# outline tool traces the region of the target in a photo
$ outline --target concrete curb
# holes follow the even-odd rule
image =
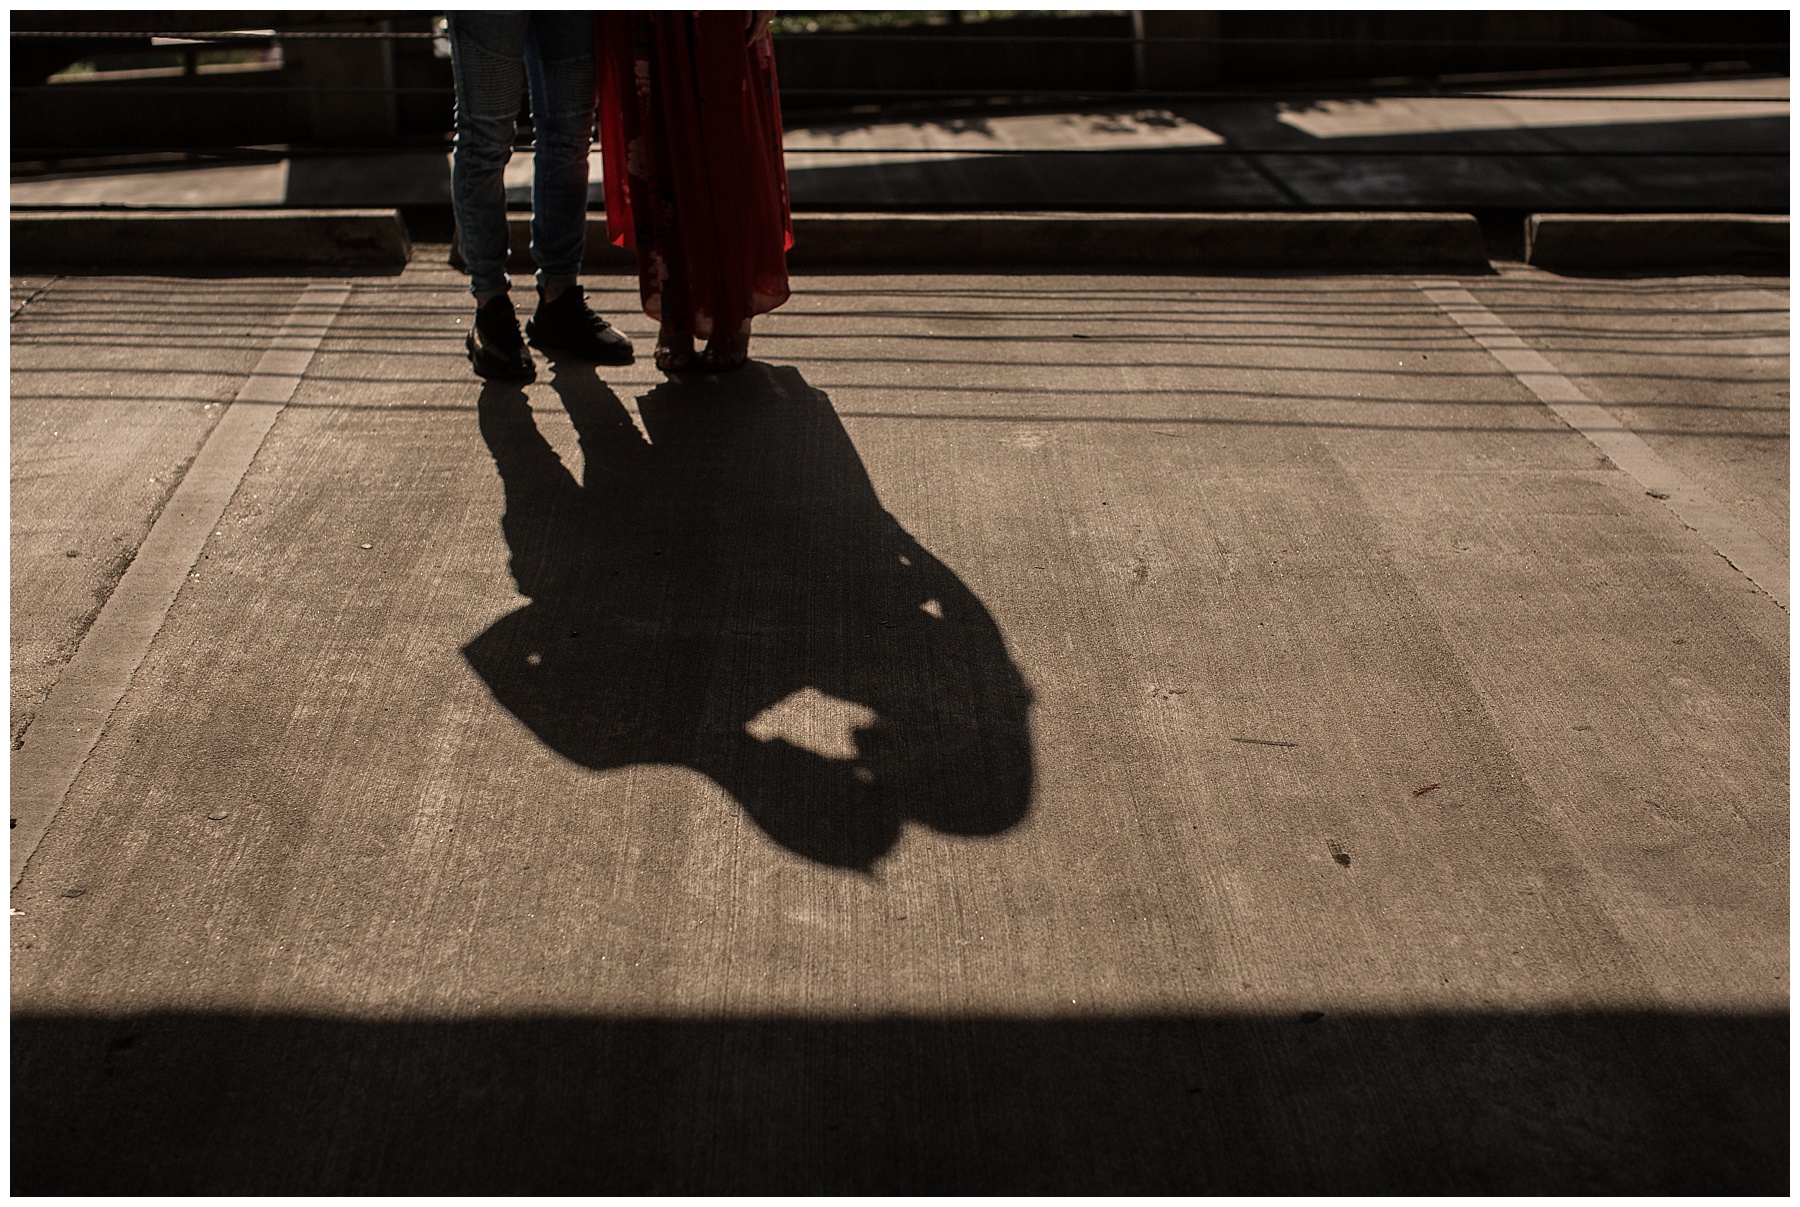
[[[122,267],[151,266],[195,267],[280,266],[376,268],[404,266],[410,258],[411,242],[398,209],[242,209],[224,210],[156,211],[79,210],[11,214],[12,257],[15,267],[31,265]]]
[[[788,259],[796,269],[835,266],[1076,266],[1100,269],[1150,267],[1202,269],[1309,269],[1480,270],[1489,263],[1478,223],[1471,215],[1456,213],[1251,213],[1154,215],[1123,213],[970,212],[921,214],[879,213],[801,213],[793,216],[795,244]],[[585,265],[588,269],[633,268],[635,255],[608,243],[604,214],[590,215]],[[512,217],[510,268],[529,269],[529,217]]]
[[[1484,269],[1488,262],[1477,220],[1467,213],[1249,213],[1157,215],[1119,213],[971,213],[947,214],[796,214],[792,262],[797,266],[864,264],[980,266],[1047,265],[1111,268],[1170,267],[1209,269],[1338,269],[1383,267],[1399,270]]]
[[[1532,214],[1526,224],[1526,262],[1551,271],[1652,271],[1665,269],[1786,270],[1789,264],[1788,217],[1784,215],[1709,214],[1651,215],[1546,214]]]
[[[1238,213],[1181,215],[969,212],[944,214],[804,213],[795,215],[794,267],[865,266],[1165,268],[1195,270],[1482,270],[1489,263],[1477,221],[1462,213]],[[173,211],[63,210],[12,214],[12,255],[17,266],[400,268],[410,257],[410,239],[397,209],[317,210],[240,209]],[[1550,271],[1787,270],[1788,216],[1728,214],[1642,215],[1535,214],[1526,221],[1527,261]],[[605,214],[590,214],[585,269],[630,271],[634,255],[607,242]],[[510,218],[511,268],[530,271],[529,214]]]

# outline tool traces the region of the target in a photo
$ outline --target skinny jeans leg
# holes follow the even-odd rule
[[[595,125],[596,102],[593,16],[589,12],[533,11],[525,48],[525,65],[529,77],[534,131],[532,253],[538,265],[537,284],[541,287],[574,285],[578,280],[584,253],[589,186],[589,157]]]
[[[525,86],[523,51],[529,19],[528,12],[449,12],[447,22],[456,95],[455,118],[456,137],[452,165],[452,198],[462,254],[470,273],[470,290],[478,303],[508,292],[511,281],[505,270],[508,247],[504,170],[510,158],[520,98]]]
[[[529,83],[535,142],[533,197],[532,252],[539,265],[538,283],[543,286],[575,284],[584,252],[588,182],[588,156],[595,110],[592,16],[586,13],[481,11],[447,14],[457,98],[452,193],[463,256],[470,269],[470,291],[479,302],[509,291],[504,170],[510,158],[520,95]]]

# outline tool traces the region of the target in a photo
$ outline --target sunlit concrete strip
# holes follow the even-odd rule
[[[1033,114],[989,117],[966,123],[924,122],[849,123],[791,128],[784,133],[785,162],[790,171],[973,158],[989,152],[1064,151],[1120,152],[1221,146],[1228,140],[1197,121],[1168,109],[1115,106],[1098,112]]]
[[[108,206],[176,206],[219,207],[281,205],[287,202],[289,163],[286,159],[270,163],[220,165],[196,168],[185,166],[162,170],[109,173],[90,172],[10,181],[10,199],[14,206],[51,205]]]
[[[1788,79],[1647,82],[1601,86],[1498,90],[1486,96],[1396,97],[1316,101],[1283,106],[1276,120],[1319,139],[1404,136],[1438,133],[1739,120],[1788,116]],[[1464,87],[1478,87],[1478,81],[1463,80]]]
[[[1785,610],[1789,605],[1789,564],[1787,552],[1766,540],[1660,455],[1604,407],[1591,401],[1578,387],[1465,289],[1419,280],[1421,290],[1530,391],[1654,497],[1663,501],[1678,517]]]
[[[155,637],[212,532],[282,408],[287,404],[351,290],[336,282],[309,284],[208,439],[157,519],[12,756],[11,873],[16,885]]]

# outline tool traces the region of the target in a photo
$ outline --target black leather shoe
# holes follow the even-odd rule
[[[465,345],[474,373],[485,379],[514,382],[532,382],[535,378],[535,366],[521,336],[515,311],[508,297],[503,294],[494,298],[486,305],[478,308]]]
[[[525,329],[527,340],[534,346],[546,352],[609,365],[625,365],[634,362],[634,352],[629,339],[591,311],[586,302],[582,286],[570,285],[552,302],[543,301],[543,289],[539,288],[539,305]]]

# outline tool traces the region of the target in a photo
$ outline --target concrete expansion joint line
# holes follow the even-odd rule
[[[1430,280],[1416,280],[1415,285],[1509,373],[1563,421],[1593,444],[1612,464],[1637,482],[1646,494],[1663,502],[1685,526],[1697,532],[1717,553],[1785,610],[1789,608],[1789,563],[1787,550],[1769,541],[1659,454],[1607,408],[1590,400],[1579,387],[1466,289]]]
[[[296,391],[321,342],[352,291],[349,284],[333,281],[309,283],[182,477],[15,750],[12,765],[11,883],[16,886],[126,690],[281,410]]]
[[[35,290],[11,310],[11,318],[16,319],[24,309],[41,297],[55,284],[63,278],[60,273],[48,278]]]

